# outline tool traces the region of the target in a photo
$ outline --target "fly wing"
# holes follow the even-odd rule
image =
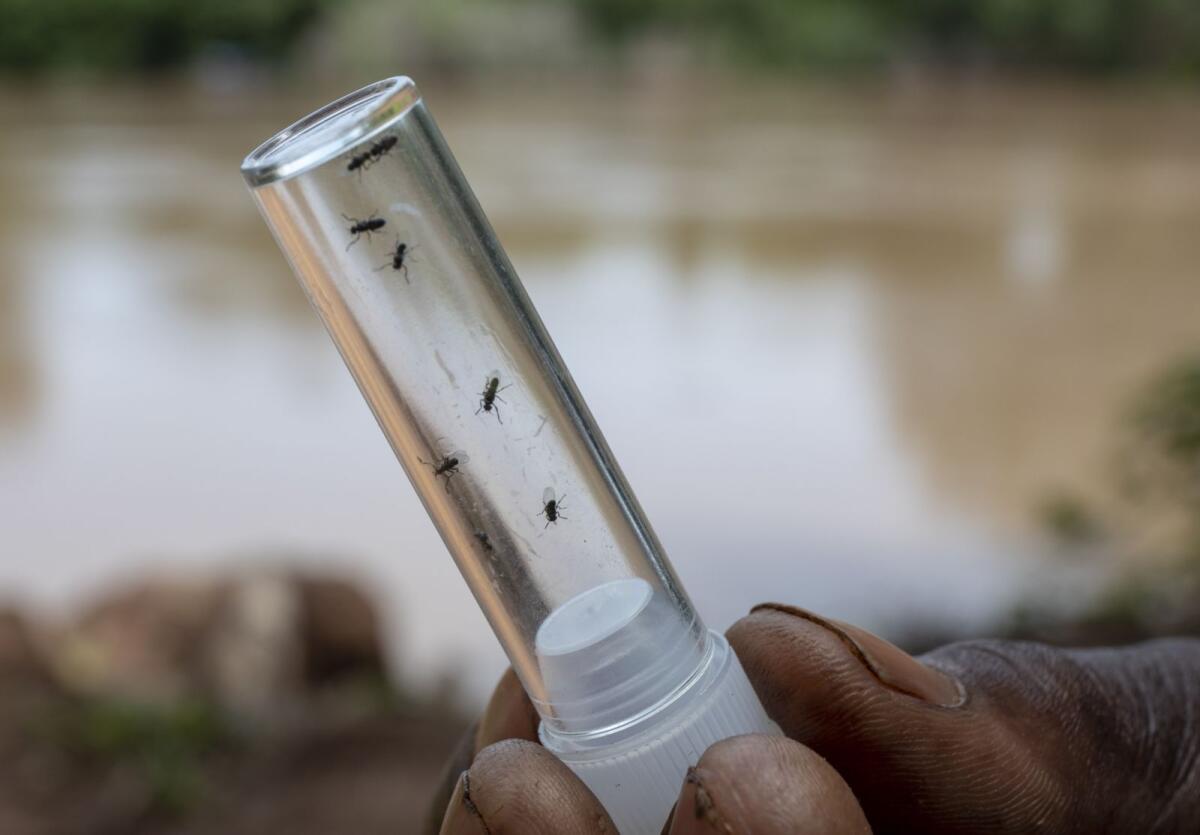
[[[469,463],[470,458],[466,453],[460,450],[455,450],[449,454],[449,457],[456,459],[461,464]]]
[[[543,493],[542,499],[544,504],[548,504],[548,503],[556,500],[556,495],[555,490],[551,487],[546,487]]]

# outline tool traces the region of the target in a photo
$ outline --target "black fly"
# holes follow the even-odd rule
[[[448,492],[450,480],[454,475],[458,474],[460,465],[468,463],[469,459],[466,453],[457,450],[441,456],[440,462],[435,463],[418,459],[424,464],[433,468],[435,476],[443,476],[446,481],[445,485]]]
[[[366,151],[352,155],[347,165],[347,170],[351,172],[365,170],[389,152],[397,143],[397,137],[388,135],[382,138],[370,146]]]
[[[487,533],[482,531],[477,531],[473,534],[479,542],[482,548],[489,553],[495,550]]]
[[[382,156],[386,155],[397,143],[397,137],[390,135],[382,138],[371,145],[367,153],[372,162],[379,160]]]
[[[541,516],[544,515],[547,519],[545,527],[552,523],[556,524],[558,519],[568,519],[561,512],[565,496],[556,498],[556,494],[552,487],[547,487],[543,494],[543,510],[537,515]]]
[[[360,154],[353,155],[347,165],[347,170],[351,172],[364,170],[367,165],[372,159],[371,153],[368,151]]]
[[[487,375],[487,381],[485,387],[480,396],[479,407],[474,414],[479,414],[479,411],[490,412],[494,410],[498,421],[502,423],[499,407],[495,401],[507,403],[503,398],[498,396],[498,392],[510,388],[511,384],[501,387],[499,386],[500,380],[498,371],[493,371]]]
[[[409,279],[407,261],[414,247],[407,244],[401,241],[397,240],[396,244],[392,253],[391,260],[379,266],[375,271],[377,272],[390,266],[395,271],[403,271],[407,283],[411,283]]]
[[[386,224],[386,220],[378,217],[373,213],[369,218],[361,220],[342,215],[345,220],[350,223],[349,232],[353,236],[351,241],[346,247],[346,252],[354,245],[364,233],[370,238],[371,233],[382,229]]]

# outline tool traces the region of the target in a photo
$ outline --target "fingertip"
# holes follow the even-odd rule
[[[822,715],[828,706],[842,705],[844,694],[869,692],[874,683],[861,663],[837,634],[820,622],[776,609],[759,607],[738,621],[728,630],[727,637],[768,714],[775,720],[789,737],[807,742],[823,729]]]
[[[750,735],[725,739],[711,747],[687,775],[669,832],[673,835],[693,835],[749,831],[766,835],[789,833],[796,835],[862,835],[871,831],[864,814],[848,785],[823,758],[799,743],[782,736]]]
[[[781,604],[762,604],[728,630],[728,637],[766,709],[789,736],[810,743],[830,727],[831,711],[839,721],[854,724],[866,714],[879,708],[907,710],[926,707],[957,708],[965,702],[965,688],[945,672],[923,664],[894,645],[864,629]]]
[[[571,771],[542,746],[521,739],[509,739],[491,745],[479,752],[470,769],[460,781],[461,793],[456,790],[447,813],[447,825],[460,828],[443,829],[443,833],[475,833],[475,825],[490,835],[520,834],[525,835],[566,835],[570,833],[617,832],[597,799]]]
[[[438,835],[489,835],[486,825],[473,805],[468,792],[469,782],[468,774],[465,770],[459,776],[454,785]]]

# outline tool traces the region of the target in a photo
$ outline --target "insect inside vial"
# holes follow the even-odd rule
[[[475,531],[474,536],[479,542],[482,548],[489,553],[494,551],[494,547],[491,542],[488,533],[481,531]]]
[[[347,165],[347,170],[352,172],[365,170],[369,163],[373,159],[370,150],[359,154],[353,155]]]
[[[397,137],[389,135],[382,138],[371,145],[368,154],[372,162],[376,161],[389,152],[397,143]]]
[[[503,423],[497,401],[507,403],[504,399],[498,396],[498,392],[510,388],[511,384],[500,387],[499,371],[493,371],[487,375],[485,388],[480,395],[479,407],[476,411],[477,416],[481,410],[489,413],[494,411],[498,421]]]
[[[386,224],[386,219],[378,218],[373,212],[372,215],[366,219],[359,219],[350,217],[343,214],[343,218],[351,224],[348,230],[353,237],[346,247],[347,251],[358,241],[361,235],[366,234],[370,238],[371,233],[375,232],[383,228]]]
[[[543,510],[537,515],[546,517],[547,521],[544,527],[548,527],[552,523],[557,523],[558,519],[568,519],[561,513],[565,496],[561,497],[556,497],[555,492],[552,487],[547,487],[543,494]]]
[[[414,247],[407,244],[397,239],[390,261],[379,266],[375,271],[377,272],[390,266],[395,271],[403,271],[407,283],[411,283],[409,279],[407,262]]]
[[[469,459],[466,453],[458,450],[441,456],[440,461],[431,462],[420,459],[422,463],[433,468],[435,476],[441,476],[445,478],[447,491],[448,491],[450,479],[459,472],[460,465],[468,463]]]
[[[350,223],[349,232],[353,236],[351,241],[346,247],[346,252],[357,242],[362,234],[366,234],[369,239],[372,232],[375,232],[383,228],[386,224],[386,219],[378,218],[373,212],[372,215],[366,219],[351,218],[343,214],[343,218]]]

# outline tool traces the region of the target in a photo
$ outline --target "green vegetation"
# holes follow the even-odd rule
[[[881,69],[893,64],[914,61],[936,66],[987,66],[1057,70],[1084,73],[1194,73],[1200,70],[1200,4],[1191,0],[775,0],[576,0],[572,7],[585,35],[618,47],[651,33],[690,45],[705,58],[773,68]],[[326,0],[215,0],[200,3],[181,0],[0,0],[0,69],[26,71],[70,67],[118,71],[159,71],[186,65],[207,51],[226,49],[255,60],[280,61],[290,57],[299,36],[313,29],[333,30],[373,0],[336,4]],[[507,37],[496,16],[518,5],[526,15],[540,6],[549,18],[563,12],[555,0],[480,0],[446,15],[474,17],[492,40]],[[405,32],[419,41],[444,39],[446,32],[429,23],[431,7],[402,1],[380,20],[403,19]],[[481,48],[468,25],[451,48],[455,60],[470,63],[473,51]]]
[[[1192,0],[902,0],[741,0],[735,4],[718,0],[581,0],[588,19],[611,38],[623,38],[647,30],[679,30],[727,45],[740,56],[755,61],[790,65],[864,63],[874,65],[911,58],[942,65],[982,64],[1098,72],[1151,70],[1176,72],[1200,70],[1200,5]]]
[[[316,19],[322,0],[207,0],[198,3],[187,0],[110,0],[100,3],[89,0],[0,0],[0,68],[23,71],[47,68],[82,68],[115,71],[153,71],[175,67],[196,59],[205,49],[229,47],[261,59],[281,59],[298,36]]]
[[[877,64],[887,59],[895,31],[885,4],[848,0],[747,0],[735,3],[704,0],[580,0],[585,19],[608,40],[620,42],[650,31],[681,34],[702,45],[748,63],[781,66],[812,64],[830,65]]]
[[[1137,494],[1158,493],[1181,505],[1191,515],[1196,532],[1195,540],[1200,543],[1200,355],[1183,361],[1170,368],[1152,382],[1134,408],[1131,419],[1136,441],[1127,463],[1128,483]]]
[[[56,711],[47,733],[59,748],[78,757],[132,770],[146,787],[152,804],[158,810],[177,814],[191,811],[203,797],[205,768],[209,757],[230,746],[234,739],[231,725],[214,705],[192,699],[168,706],[155,706],[105,699],[86,699],[73,702]]]
[[[1041,528],[1056,541],[1065,546],[1079,546],[1095,542],[1101,535],[1101,525],[1083,501],[1069,493],[1057,492],[1046,497],[1036,509]]]
[[[1066,623],[1051,607],[1024,606],[1015,611],[1004,633],[1010,636],[1073,643],[1114,643],[1168,634],[1200,634],[1200,354],[1180,360],[1159,374],[1134,398],[1124,429],[1121,482],[1124,496],[1151,519],[1166,517],[1180,521],[1169,541],[1156,541],[1154,553],[1136,555],[1138,562],[1118,575],[1087,609]],[[1081,501],[1062,494],[1046,501],[1038,512],[1044,530],[1062,544],[1089,544],[1101,540],[1110,530]]]

